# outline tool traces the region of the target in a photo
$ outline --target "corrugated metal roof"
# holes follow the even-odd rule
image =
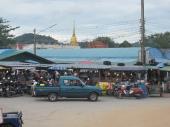
[[[137,58],[138,56],[138,52],[140,48],[132,47],[130,48],[93,48],[77,49],[76,48],[70,49],[72,48],[68,49],[65,48],[61,49],[43,49],[37,50],[37,54],[39,54],[41,56],[48,58],[54,57],[57,58]]]
[[[170,66],[166,66],[162,68],[159,69],[162,71],[169,71],[170,73]]]
[[[156,48],[149,48],[146,50],[149,50],[149,53],[151,58],[156,60],[156,62],[165,62],[163,63],[169,62],[170,58],[170,50],[165,49],[167,50],[165,50]]]
[[[148,48],[150,55],[153,59],[157,59],[155,58],[161,59],[159,58],[164,59],[164,57],[160,49],[154,48]]]
[[[0,55],[5,51],[10,50],[12,49],[0,49]]]
[[[10,50],[6,50],[2,52],[1,52],[0,56],[0,60],[3,61],[11,61],[9,60],[15,61],[30,62],[34,63],[37,62],[35,63],[50,64],[54,64],[55,62],[49,60],[39,56],[33,54],[27,51],[24,51],[11,49]]]
[[[20,51],[12,49],[8,49],[10,50],[5,50],[2,52],[1,52],[0,56],[0,60],[5,58],[19,54],[24,52],[26,51]]]

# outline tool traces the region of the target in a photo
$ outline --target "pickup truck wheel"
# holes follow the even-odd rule
[[[57,99],[57,94],[55,93],[50,93],[48,96],[48,100],[52,102],[56,101]]]
[[[96,93],[92,93],[90,94],[88,99],[91,101],[97,101],[98,99],[98,94]]]

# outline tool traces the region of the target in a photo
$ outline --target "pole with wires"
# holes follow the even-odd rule
[[[34,53],[36,56],[36,29],[33,30],[34,34]]]
[[[140,40],[141,48],[141,61],[144,66],[146,63],[145,47],[144,45],[145,41],[145,25],[144,12],[144,0],[141,0],[141,42]]]
[[[55,24],[51,26],[39,31],[40,32],[36,33],[36,31],[35,27],[33,31],[34,35],[34,46],[33,50],[35,55],[36,55],[36,45],[37,41],[36,43],[37,38],[36,40],[36,34],[39,34],[40,33],[50,29],[57,25],[58,24]]]

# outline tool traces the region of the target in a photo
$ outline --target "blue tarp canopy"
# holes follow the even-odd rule
[[[162,68],[166,65],[164,63],[160,63],[156,65],[158,68]]]

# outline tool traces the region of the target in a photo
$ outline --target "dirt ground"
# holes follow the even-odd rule
[[[6,98],[0,98],[0,107],[4,109],[4,111],[14,111],[18,110],[18,111],[22,110],[23,114],[24,123],[24,127],[170,127],[170,97],[164,97],[162,98],[156,97],[141,99],[128,98],[122,99],[117,99],[113,97],[101,97],[98,102],[89,102],[83,99],[74,99],[70,100],[66,99],[63,99],[57,102],[52,103],[47,101],[46,99],[40,98],[42,99],[25,96],[26,97]]]

